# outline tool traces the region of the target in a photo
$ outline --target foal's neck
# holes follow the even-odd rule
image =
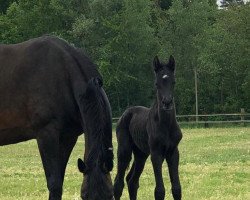
[[[170,127],[175,120],[176,120],[175,117],[176,116],[175,111],[175,105],[173,101],[174,106],[173,104],[173,109],[171,110],[165,110],[162,108],[161,107],[157,100],[156,100],[152,108],[153,110],[154,108],[155,114],[157,117],[159,124],[165,126]]]

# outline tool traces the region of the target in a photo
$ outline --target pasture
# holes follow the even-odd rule
[[[230,128],[212,128],[204,129],[200,128],[192,129],[182,129],[183,133],[183,138],[179,146],[180,152],[180,167],[179,171],[183,190],[183,200],[243,200],[250,199],[250,127],[232,127]],[[0,200],[25,200],[48,199],[48,193],[44,173],[37,146],[36,141],[32,140],[27,142],[0,147]],[[80,187],[82,180],[82,175],[78,172],[77,165],[77,158],[82,157],[84,150],[83,137],[80,137],[73,151],[68,164],[65,177],[63,199],[67,200],[80,199]],[[150,159],[148,159],[140,180],[140,187],[138,193],[138,200],[153,200],[154,178]],[[164,164],[164,178],[166,189],[166,199],[172,199],[170,192],[170,186],[166,164]],[[123,195],[123,200],[129,200],[126,186]],[[114,140],[115,158],[117,146],[115,135]],[[116,173],[116,158],[115,160],[115,167],[112,173],[112,178]]]

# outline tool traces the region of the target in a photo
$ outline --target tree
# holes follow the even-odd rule
[[[12,3],[7,10],[6,14],[1,15],[0,32],[0,38],[2,42],[7,43],[15,43],[23,41],[31,38],[40,36],[44,34],[54,34],[66,38],[69,36],[68,32],[74,19],[74,13],[69,10],[68,3],[67,6],[63,3],[71,1],[47,0],[40,0],[36,1],[32,0],[21,0]]]
[[[161,8],[161,9],[166,10],[170,8],[172,4],[172,0],[155,0],[156,5]]]
[[[88,1],[89,11],[82,15],[77,19],[73,27],[73,35],[80,40],[81,44],[85,47],[96,63],[104,77],[107,92],[110,97],[111,103],[115,114],[120,113],[128,106],[133,104],[148,105],[150,101],[149,97],[151,94],[152,82],[151,63],[158,50],[157,43],[152,26],[151,16],[152,2],[143,0],[135,1],[128,0],[120,1],[106,1],[101,0],[93,2]]]
[[[249,21],[249,4],[238,7],[231,7],[226,10],[220,10],[215,24],[207,29],[204,36],[206,44],[206,48],[204,48],[204,44],[200,46],[199,53],[201,65],[203,66],[211,72],[210,83],[215,84],[213,91],[209,96],[214,99],[215,110],[218,110],[222,112],[238,112],[241,107],[248,108],[249,110],[249,105],[246,103],[248,98],[249,89],[246,89],[246,85],[248,85],[247,76],[249,69],[248,63],[250,62],[249,57],[249,48],[250,50],[248,33]]]
[[[14,0],[0,0],[0,14],[3,13],[1,14],[5,14],[7,10],[10,5],[10,4],[14,2]]]

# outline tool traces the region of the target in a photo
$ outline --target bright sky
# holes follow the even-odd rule
[[[217,0],[217,5],[221,6],[220,5],[220,1],[222,0]],[[246,2],[250,1],[250,0],[244,0],[244,2]]]
[[[217,0],[217,5],[220,6],[220,1],[222,0]]]

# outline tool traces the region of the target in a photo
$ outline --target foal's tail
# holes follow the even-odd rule
[[[113,167],[113,158],[112,133],[112,127],[111,108],[107,97],[102,87],[102,80],[99,78],[91,78],[88,83],[85,94],[82,96],[83,110],[84,121],[86,128],[86,134],[88,134],[89,142],[91,139],[91,144],[86,162],[87,165],[97,161],[100,165],[102,170],[104,166],[104,171],[111,171]]]
[[[129,109],[125,110],[125,111],[120,118],[117,123],[116,133],[117,133],[118,135],[121,130],[125,130],[129,132],[129,125],[133,114],[130,109]]]
[[[118,173],[120,173],[120,169],[119,169],[122,165],[124,168],[128,168],[129,167],[129,163],[131,159],[132,153],[132,146],[133,142],[129,129],[129,127],[133,114],[130,109],[127,109],[122,115],[119,120],[117,124],[116,132],[118,147],[117,151],[118,167]]]

